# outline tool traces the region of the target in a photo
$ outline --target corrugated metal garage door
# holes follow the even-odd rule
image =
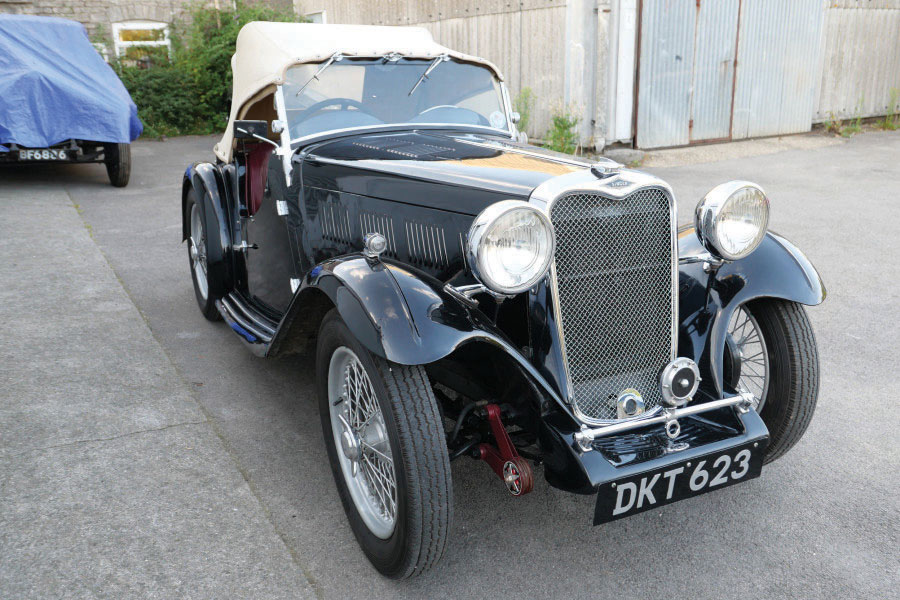
[[[695,11],[694,0],[678,0],[671,2],[646,1],[642,3],[640,30],[640,45],[637,112],[637,146],[643,148],[682,145],[690,142],[689,130]]]
[[[821,0],[643,0],[641,10],[636,141],[637,147],[648,148],[684,145],[694,142],[796,132],[809,130],[814,107],[820,51],[822,12]]]
[[[823,8],[821,0],[743,0],[741,8],[737,77],[734,105],[732,135],[734,139],[810,131],[817,98],[817,88],[821,71],[820,63]]]

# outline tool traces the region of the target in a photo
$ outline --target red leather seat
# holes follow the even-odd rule
[[[247,174],[245,179],[246,183],[246,190],[245,190],[249,214],[252,215],[259,211],[264,193],[267,176],[268,162],[272,152],[272,148],[267,144],[257,144],[246,154],[246,164]]]

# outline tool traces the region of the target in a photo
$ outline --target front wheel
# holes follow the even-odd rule
[[[736,389],[750,392],[754,398],[754,406],[769,429],[770,441],[766,451],[765,462],[770,462],[782,456],[799,441],[811,421],[817,401],[819,378],[818,352],[813,330],[803,307],[795,302],[769,298],[752,301],[738,308],[729,323],[725,357],[725,380]]]
[[[200,310],[206,319],[217,322],[221,318],[210,290],[207,255],[208,257],[208,245],[203,216],[195,191],[190,189],[185,205],[185,217],[190,227],[190,235],[188,239],[188,253],[189,265],[196,299]]]
[[[115,187],[126,187],[130,179],[131,165],[131,159],[130,144],[121,144],[109,144],[104,147],[104,160],[110,182]]]
[[[332,310],[321,323],[317,345],[317,373],[320,413],[327,451],[340,498],[354,534],[366,556],[377,570],[387,577],[401,579],[420,574],[439,561],[447,543],[452,511],[452,488],[449,461],[438,407],[423,367],[393,364],[368,352],[353,336],[336,311]]]

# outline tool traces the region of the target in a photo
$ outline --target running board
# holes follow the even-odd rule
[[[265,356],[277,328],[277,323],[266,317],[250,306],[239,296],[235,294],[229,294],[220,300],[216,300],[216,306],[225,321],[250,349],[256,356]]]

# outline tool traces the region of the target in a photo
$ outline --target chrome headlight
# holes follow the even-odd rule
[[[769,201],[765,193],[758,185],[744,181],[731,181],[715,187],[698,203],[695,214],[695,225],[697,234],[706,249],[712,253],[726,260],[736,260],[747,256],[759,245],[766,233],[769,215]]]
[[[553,228],[546,214],[523,201],[505,200],[493,204],[482,211],[474,221],[468,236],[467,255],[469,264],[478,280],[493,291],[503,294],[514,295],[529,289],[544,277],[548,270],[554,253],[555,239]]]

